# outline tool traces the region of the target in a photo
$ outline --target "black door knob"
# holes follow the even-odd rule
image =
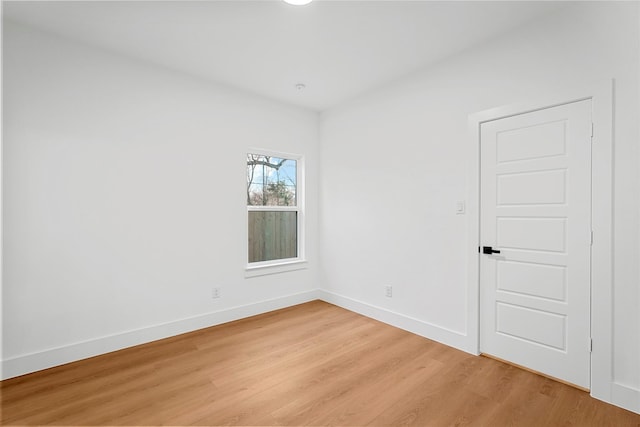
[[[483,246],[482,249],[482,253],[485,254],[489,254],[500,253],[500,250],[495,250],[490,246]]]

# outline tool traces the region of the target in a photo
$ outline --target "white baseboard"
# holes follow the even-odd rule
[[[2,380],[68,363],[111,352],[165,338],[240,319],[299,304],[319,299],[317,289],[304,292],[235,307],[149,327],[125,332],[24,355],[2,361],[2,368],[0,374]]]
[[[611,403],[633,412],[640,414],[640,389],[634,388],[614,382],[613,381],[611,391]]]
[[[365,316],[424,337],[472,354],[477,355],[477,349],[472,347],[474,342],[465,334],[455,331],[379,307],[341,295],[320,289],[318,291],[319,299]]]

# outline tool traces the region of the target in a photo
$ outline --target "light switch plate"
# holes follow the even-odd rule
[[[456,214],[464,214],[465,212],[465,202],[463,201],[457,201],[456,204]]]

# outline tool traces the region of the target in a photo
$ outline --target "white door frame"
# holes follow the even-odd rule
[[[593,340],[593,349],[591,355],[591,396],[611,403],[613,377],[612,343],[613,329],[612,291],[613,225],[613,79],[574,88],[565,88],[552,94],[520,103],[503,106],[471,114],[468,121],[469,137],[470,141],[467,190],[468,268],[468,310],[467,329],[470,345],[467,350],[479,355],[480,289],[479,262],[480,206],[480,126],[484,122],[587,99],[592,99],[592,119],[594,126],[592,149],[592,227],[594,235],[591,262],[591,336]]]

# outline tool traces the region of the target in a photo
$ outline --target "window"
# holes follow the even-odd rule
[[[247,174],[246,197],[248,216],[248,260],[249,268],[282,264],[301,260],[302,203],[300,179],[301,169],[301,157],[284,154],[269,154],[262,152],[247,154]]]

